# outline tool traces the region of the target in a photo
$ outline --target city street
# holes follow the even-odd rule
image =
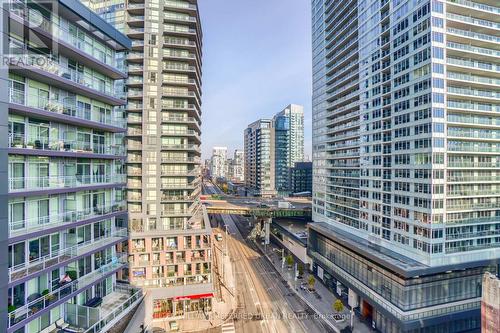
[[[257,250],[253,245],[245,240],[236,226],[232,216],[228,215],[222,215],[222,220],[228,227],[227,247],[233,264],[233,270],[236,281],[237,309],[234,315],[234,325],[237,332],[273,332],[277,333],[286,332],[328,332],[333,331],[320,320],[314,316],[305,303],[301,301],[289,287],[286,281],[280,277],[275,268]]]

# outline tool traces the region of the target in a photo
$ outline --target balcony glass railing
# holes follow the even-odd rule
[[[448,167],[461,168],[459,167],[470,168],[500,168],[500,160],[498,163],[494,161],[486,162],[463,161],[457,161],[451,160],[449,161],[448,162]]]
[[[107,331],[107,328],[110,323],[114,323],[114,319],[120,316],[125,312],[127,312],[133,309],[134,304],[138,303],[142,299],[143,295],[142,290],[137,288],[133,288],[127,285],[117,284],[115,288],[115,291],[119,292],[123,295],[130,295],[130,297],[118,304],[114,304],[113,311],[102,317],[93,325],[86,330],[85,333],[96,333],[103,332]]]
[[[52,213],[46,216],[33,216],[17,219],[13,216],[9,218],[9,224],[10,236],[29,233],[43,230],[61,225],[68,224],[116,212],[124,211],[126,208],[126,201],[120,201],[104,205],[99,205],[94,207],[90,207],[86,209],[61,212],[62,213]]]
[[[68,26],[59,24],[64,20],[59,20],[54,15],[54,20],[52,21],[41,15],[34,15],[32,14],[38,11],[28,10],[25,2],[18,0],[10,0],[11,12],[12,12],[30,22],[33,21],[34,25],[49,33],[54,37],[73,46],[79,50],[96,59],[101,62],[106,64],[112,67],[116,67],[115,51],[111,48],[99,42],[90,35],[85,33],[84,31],[76,27],[70,31]]]
[[[493,13],[500,14],[500,8],[484,4],[466,0],[448,0],[448,2],[453,3],[454,3],[465,6],[484,11]]]
[[[494,29],[500,29],[500,23],[495,22],[481,19],[478,19],[473,17],[467,16],[451,13],[447,13],[447,15],[446,15],[448,19],[456,20],[486,27]]]
[[[82,72],[61,65],[57,62],[47,57],[33,54],[29,54],[22,57],[24,58],[22,63],[62,78],[69,80],[78,84],[107,95],[112,96],[114,95],[114,85],[112,80],[108,78],[104,78],[101,74],[98,77],[93,75],[87,71]],[[30,52],[26,51],[26,54]]]
[[[447,77],[451,79],[454,79],[464,81],[480,83],[499,86],[500,84],[500,79],[491,78],[482,76],[472,75],[460,73],[452,72],[448,71],[447,73]]]
[[[62,299],[69,299],[72,294],[91,285],[96,281],[108,275],[126,264],[127,254],[117,254],[117,256],[113,257],[110,262],[106,264],[86,275],[69,282],[62,284],[60,282],[58,288],[24,305],[9,313],[9,327],[28,319],[40,311],[46,308],[53,307],[52,305]]]
[[[448,108],[460,109],[471,110],[483,111],[500,112],[500,104],[481,103],[475,102],[465,102],[452,100],[448,100],[447,103]]]
[[[477,143],[467,143],[448,140],[448,151],[465,152],[487,152],[496,153],[500,152],[500,143],[497,147],[497,145],[488,144],[484,143],[479,144]]]
[[[40,137],[33,140],[33,142],[27,142],[25,135],[17,133],[9,133],[9,148],[21,148],[45,150],[81,153],[88,153],[105,155],[124,156],[125,154],[125,150],[123,145],[113,144],[97,144],[90,142],[72,141],[61,139],[52,139],[44,137]]]
[[[456,87],[452,86],[448,86],[447,89],[448,93],[452,93],[456,94],[472,96],[483,97],[489,98],[500,99],[500,92],[488,90],[471,89],[467,88]]]
[[[181,33],[196,34],[196,29],[192,29],[188,27],[179,25],[173,25],[167,24],[165,25],[164,26],[164,31],[176,33]]]
[[[470,31],[466,31],[461,29],[452,28],[448,27],[447,30],[448,33],[454,34],[474,39],[491,42],[498,43],[500,43],[500,37],[498,37],[486,34],[478,33]]]
[[[500,51],[494,50],[492,49],[479,47],[468,45],[452,42],[447,42],[447,44],[448,48],[453,49],[465,51],[472,53],[477,53],[485,55],[488,55],[496,57],[500,57]]]
[[[76,100],[76,98],[68,98],[61,100],[51,99],[41,96],[32,96],[24,91],[15,89],[9,88],[9,102],[12,103],[37,108],[43,110],[74,117],[79,119],[86,120],[103,124],[122,128],[126,125],[121,111],[115,110],[106,114],[99,111],[84,110],[78,107]],[[110,110],[113,107],[109,106]]]
[[[500,175],[451,175],[449,176],[448,177],[448,182],[471,182],[478,181],[487,182],[491,181],[492,182],[496,182],[500,181]]]
[[[451,114],[449,113],[447,118],[448,122],[457,123],[461,123],[481,125],[498,126],[500,126],[500,117],[485,117],[465,115]]]
[[[463,59],[451,57],[447,58],[447,64],[452,64],[460,66],[470,67],[492,71],[500,71],[500,66],[495,64],[495,63],[484,62],[468,59]]]
[[[193,4],[187,2],[181,1],[168,1],[168,0],[163,2],[166,7],[171,7],[175,8],[188,9],[196,10],[197,8],[197,6]]]
[[[162,144],[161,146],[162,150],[194,150],[199,151],[200,149],[201,148],[197,145],[193,144]]]
[[[125,183],[126,178],[126,174],[110,174],[108,175],[79,175],[65,176],[61,175],[57,176],[22,177],[9,177],[9,192],[29,191],[50,189],[59,188],[73,188],[103,184]]]
[[[196,18],[188,15],[176,14],[170,12],[166,12],[164,16],[164,18],[172,20],[187,22],[196,22]]]
[[[76,257],[83,255],[88,252],[117,240],[127,237],[128,233],[127,228],[117,228],[116,230],[107,232],[105,236],[100,237],[55,251],[47,255],[9,268],[9,283],[32,274],[59,264]]]

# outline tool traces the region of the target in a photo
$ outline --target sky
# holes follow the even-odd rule
[[[228,146],[228,156],[233,154],[234,149],[243,149],[243,132],[247,125],[260,118],[270,118],[291,103],[304,105],[305,119],[305,155],[311,156],[311,94],[312,88],[311,55],[310,0],[198,0],[203,30],[203,51],[202,146],[203,158],[209,158],[213,146]]]

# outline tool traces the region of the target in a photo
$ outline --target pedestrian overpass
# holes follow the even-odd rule
[[[248,215],[260,218],[268,218],[291,217],[311,217],[311,208],[287,208],[269,207],[264,208],[256,206],[230,203],[224,200],[201,200],[205,205],[208,214],[216,214],[239,215]]]

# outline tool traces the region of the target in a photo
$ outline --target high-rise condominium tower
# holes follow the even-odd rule
[[[309,244],[315,273],[338,291],[349,293],[349,301],[382,332],[458,332],[478,329],[482,274],[486,271],[497,273],[500,254],[500,188],[498,168],[500,164],[499,118],[500,104],[499,74],[500,64],[500,9],[498,1],[426,0],[358,0],[336,1],[312,0],[313,59],[313,152],[314,156],[313,215]]]
[[[303,162],[304,154],[304,119],[303,106],[292,104],[274,116],[273,121],[273,126],[275,134],[275,166],[275,187],[278,192],[288,192],[291,190],[290,177],[290,171],[296,162]]]
[[[236,150],[235,149],[234,154],[232,161],[232,172],[231,176],[233,181],[239,182],[243,182],[244,180],[244,151],[242,150]]]
[[[129,77],[126,82],[128,102],[127,107],[128,130],[127,135],[128,151],[127,162],[130,239],[129,244],[130,281],[133,285],[140,286],[146,291],[145,306],[145,324],[153,321],[176,320],[194,311],[210,311],[212,294],[210,225],[199,201],[201,186],[200,153],[201,113],[201,62],[202,33],[197,1],[130,0],[125,2],[111,1],[105,5],[101,2],[93,3],[100,8],[99,13],[122,28],[132,41],[132,50],[127,57]]]
[[[122,252],[122,243],[127,241],[125,189],[125,118],[119,108],[127,103],[115,94],[115,81],[127,77],[117,61],[117,54],[131,47],[131,41],[78,1],[36,1],[6,1],[2,5],[2,28],[9,27],[2,34],[2,56],[9,56],[8,71],[4,69],[1,119],[4,132],[2,147],[2,177],[4,186],[0,210],[3,222],[1,231],[4,257],[1,275],[2,304],[6,304],[0,319],[0,332],[21,333],[49,332],[64,328],[76,331],[89,330],[93,332],[106,331],[125,314],[123,304],[134,305],[141,294],[118,282],[127,263],[127,254]]]
[[[245,185],[250,195],[261,196],[274,196],[276,193],[275,188],[274,157],[274,133],[272,120],[268,119],[260,119],[249,125],[244,133],[244,143],[245,163],[244,167],[245,177]]]
[[[226,178],[228,170],[227,157],[227,147],[213,147],[211,161],[211,174],[213,179],[220,178]]]

